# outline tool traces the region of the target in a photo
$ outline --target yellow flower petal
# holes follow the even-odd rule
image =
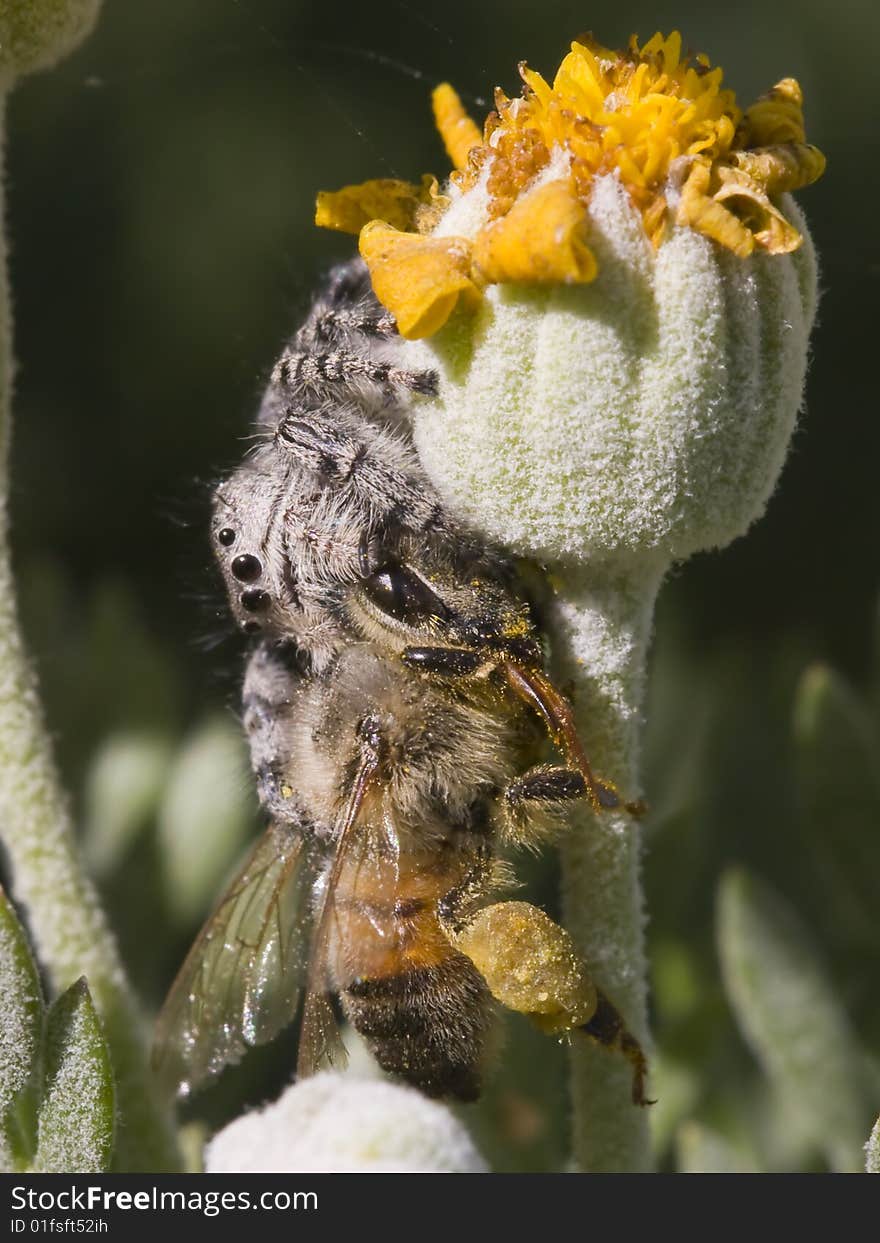
[[[692,167],[683,188],[677,215],[678,223],[690,226],[744,258],[752,253],[756,246],[773,254],[789,253],[799,247],[802,241],[801,235],[773,204],[761,184],[731,169],[729,178],[714,193],[710,193],[713,171],[708,163],[697,161]]]
[[[347,186],[335,192],[321,191],[317,196],[315,222],[318,226],[356,234],[370,221],[379,218],[399,229],[408,229],[414,226],[419,208],[430,202],[437,185],[433,177],[425,175],[420,186],[398,179],[377,179]]]
[[[507,215],[479,233],[474,243],[474,263],[487,283],[584,283],[594,280],[597,270],[595,258],[584,240],[586,209],[575,197],[568,181],[554,181],[531,191],[517,201]]]
[[[711,170],[708,164],[695,161],[682,188],[677,214],[678,223],[692,228],[724,246],[741,257],[746,257],[754,251],[755,241],[752,233],[741,221],[708,193],[711,180]]]
[[[802,237],[798,231],[771,202],[760,186],[730,182],[723,185],[714,197],[715,202],[734,215],[752,233],[756,245],[772,254],[783,254],[792,252],[801,245]]]
[[[803,98],[801,88],[794,78],[785,78],[746,110],[742,124],[739,145],[746,147],[759,147],[790,143],[805,143],[805,132],[802,108]]]
[[[479,290],[471,278],[471,248],[468,240],[460,237],[437,238],[398,231],[382,221],[374,219],[361,231],[359,248],[370,272],[374,291],[379,300],[395,317],[401,335],[411,340],[433,335],[445,323],[461,295],[478,298]]]
[[[772,195],[797,190],[818,180],[825,168],[826,161],[824,155],[816,147],[802,143],[788,143],[774,146],[731,152],[729,159],[733,167],[763,187],[767,194]],[[723,168],[718,171],[724,177]]]
[[[683,50],[680,33],[656,34],[642,45],[634,35],[625,51],[612,51],[586,34],[574,42],[553,76],[547,79],[521,62],[522,95],[512,99],[496,89],[495,107],[481,132],[448,82],[436,87],[432,96],[435,121],[454,166],[450,196],[442,195],[434,178],[424,177],[421,186],[392,179],[370,181],[318,196],[316,221],[323,226],[361,234],[361,251],[369,264],[377,294],[397,318],[404,337],[428,336],[444,324],[461,297],[473,300],[488,283],[587,283],[596,277],[596,260],[587,242],[588,213],[597,180],[613,174],[623,186],[654,248],[663,247],[673,224],[692,228],[741,257],[757,249],[784,254],[800,245],[800,235],[775,205],[775,196],[813,183],[824,171],[824,156],[805,142],[801,90],[795,79],[785,78],[743,114],[717,65]],[[488,201],[470,239],[433,237],[454,195],[467,194],[479,182]],[[557,181],[541,184],[558,152],[566,161]]]
[[[667,233],[668,215],[668,206],[665,198],[662,194],[658,194],[644,212],[643,217],[645,231],[655,249],[659,248]]]
[[[435,122],[453,166],[457,169],[463,169],[467,166],[469,152],[474,148],[482,145],[482,132],[466,111],[458,94],[450,84],[444,82],[432,92],[432,102]]]

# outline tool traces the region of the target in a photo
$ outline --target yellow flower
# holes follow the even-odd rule
[[[589,243],[588,207],[598,178],[615,174],[640,215],[647,237],[658,250],[678,226],[691,228],[743,258],[757,249],[781,255],[799,247],[802,237],[773,199],[817,180],[824,168],[824,156],[805,142],[801,91],[795,79],[785,79],[743,113],[705,56],[681,56],[681,37],[676,31],[667,38],[658,33],[640,48],[634,35],[626,51],[612,52],[585,35],[573,43],[550,85],[541,75],[521,64],[523,95],[511,100],[499,90],[482,134],[449,84],[436,88],[433,97],[435,119],[454,168],[444,195],[430,176],[418,186],[398,181],[371,181],[319,196],[316,223],[358,234],[379,300],[394,314],[405,338],[429,337],[442,326],[462,297],[473,304],[487,284],[578,284],[593,281],[598,267]],[[479,212],[463,225],[456,217],[456,206],[470,190],[478,192]]]

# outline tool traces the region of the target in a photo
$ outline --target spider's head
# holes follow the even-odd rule
[[[481,673],[505,660],[530,667],[542,664],[540,640],[523,593],[514,581],[508,563],[461,529],[448,516],[409,446],[396,436],[342,408],[287,415],[214,495],[213,545],[226,585],[233,616],[244,632],[294,640],[319,669],[344,643],[367,640],[387,655],[430,673],[442,672],[428,656],[419,664],[418,649],[446,649],[445,661],[458,673]]]
[[[343,638],[338,606],[347,581],[357,578],[359,530],[348,530],[332,493],[276,452],[272,443],[262,445],[215,491],[211,530],[213,549],[224,580],[232,616],[244,634],[291,638],[320,665],[330,657]]]

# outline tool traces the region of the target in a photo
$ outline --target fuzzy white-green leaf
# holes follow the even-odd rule
[[[39,977],[26,935],[6,894],[0,889],[0,1053],[0,1169],[7,1172],[17,1168],[32,1155],[33,1133],[32,1103],[28,1098],[35,1085],[45,1012]]]
[[[797,750],[799,791],[805,815],[804,842],[816,875],[822,878],[830,918],[838,933],[846,933],[870,952],[876,941],[877,911],[880,900],[880,784],[877,759],[880,754],[880,739],[872,716],[845,680],[826,666],[816,664],[804,671],[796,696],[793,725]]]
[[[173,913],[184,923],[198,917],[210,903],[255,822],[255,809],[251,795],[246,755],[241,738],[231,719],[217,716],[202,724],[181,750],[170,776],[159,816],[159,836],[167,896]]]
[[[689,1121],[680,1126],[676,1139],[678,1172],[695,1174],[708,1173],[737,1173],[756,1172],[754,1165],[719,1132],[697,1121]]]
[[[824,1153],[832,1168],[841,1172],[861,1170],[865,1129],[865,1059],[826,972],[817,959],[811,940],[796,913],[770,887],[736,868],[725,875],[720,886],[718,906],[718,941],[726,990],[742,1032],[765,1071],[793,1109],[797,1111],[817,1148]]]
[[[112,1153],[115,1121],[115,1097],[112,1067],[102,1027],[85,980],[81,978],[54,1003],[49,1012],[47,1028],[44,1091],[37,1118],[37,1147],[33,1167],[36,1172],[67,1173],[98,1173],[108,1170]]]
[[[865,1148],[866,1160],[865,1167],[867,1173],[880,1174],[880,1117],[878,1117]]]
[[[100,748],[89,769],[86,785],[84,846],[89,863],[96,874],[106,876],[116,867],[157,808],[171,762],[171,746],[167,738],[153,731],[127,731],[112,734]]]

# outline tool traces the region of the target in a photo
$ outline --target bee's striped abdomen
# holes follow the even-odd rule
[[[431,966],[407,969],[394,975],[354,981],[342,994],[343,1005],[350,1020],[369,1045],[382,1068],[414,1085],[429,1096],[474,1100],[480,1095],[484,1049],[491,1022],[490,995],[482,978],[467,958],[451,948],[447,957]]]
[[[338,933],[336,952],[337,981],[345,1013],[369,1045],[381,1067],[430,1095],[472,1100],[479,1096],[484,1052],[492,1020],[492,999],[484,980],[468,958],[455,949],[442,930],[437,908],[443,897],[461,882],[467,856],[454,852],[449,856],[407,854],[396,860],[392,869],[366,866],[340,879],[335,898]]]

